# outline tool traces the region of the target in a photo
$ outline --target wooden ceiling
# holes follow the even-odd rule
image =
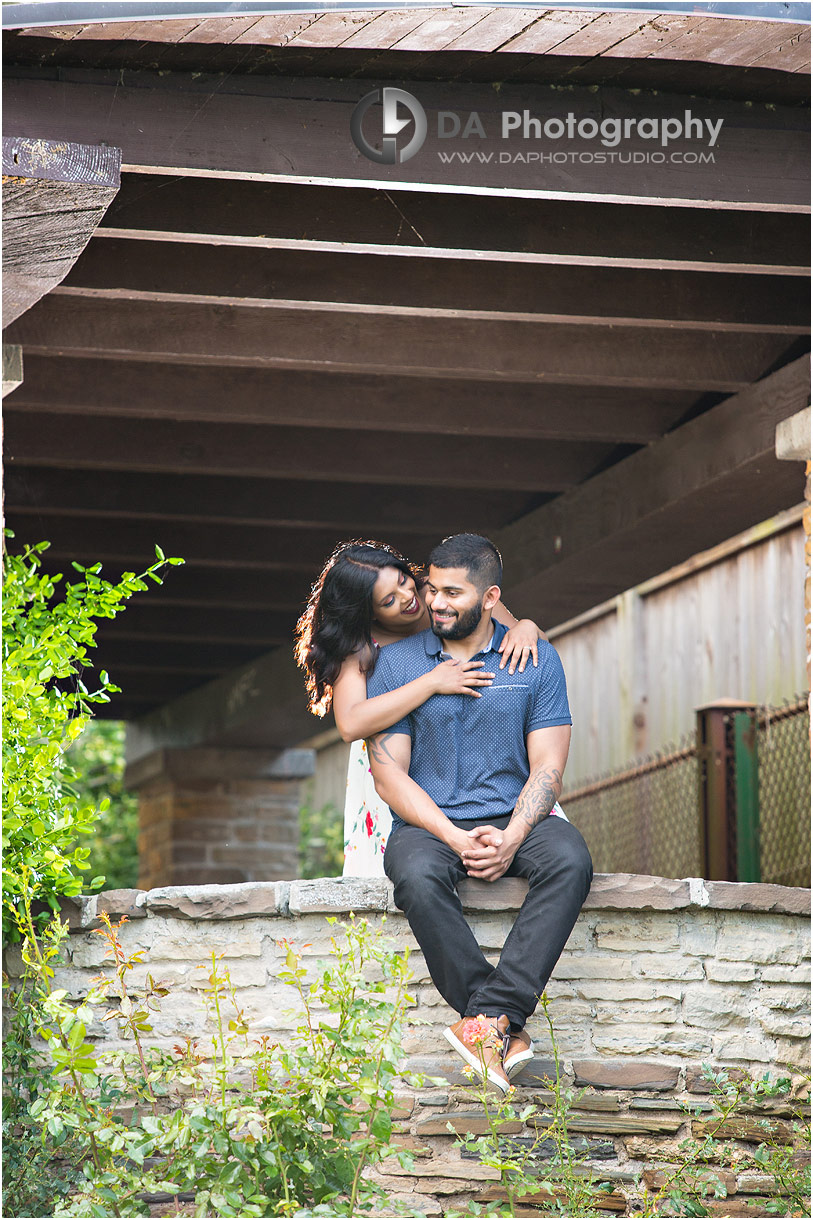
[[[155,543],[187,562],[102,632],[101,659],[124,689],[113,711],[135,719],[276,649],[289,650],[292,626],[322,561],[341,537],[382,536],[419,561],[442,535],[468,528],[494,535],[506,551],[508,604],[550,626],[800,500],[803,476],[774,460],[767,441],[775,414],[792,414],[806,393],[809,322],[807,168],[798,137],[807,125],[809,27],[669,15],[469,8],[17,30],[5,38],[5,134],[121,147],[122,186],[68,277],[3,333],[24,351],[24,382],[6,401],[6,518],[21,540],[51,540],[50,567],[101,560],[108,575],[148,565]],[[479,190],[475,169],[437,190],[414,160],[401,176],[335,150],[327,135],[373,80],[399,80],[425,97],[488,107],[499,97],[566,87],[573,105],[640,105],[638,89],[668,90],[690,105],[714,104],[747,134],[723,174],[673,180],[688,195],[665,203],[663,183],[644,173],[627,177],[623,189],[561,175],[547,192]],[[261,126],[271,104],[284,125],[267,141]]]

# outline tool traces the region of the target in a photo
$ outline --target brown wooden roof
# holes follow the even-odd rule
[[[379,12],[366,11],[253,16],[101,23],[31,28],[20,32],[23,37],[111,43],[145,43],[218,48],[285,47],[309,52],[308,66],[317,67],[319,52],[325,52],[325,65],[336,66],[336,51],[498,53],[518,57],[549,55],[577,58],[650,59],[703,62],[743,68],[778,69],[787,73],[810,72],[810,26],[783,21],[725,19],[698,14],[626,12],[532,7],[467,6],[455,8],[402,8]]]
[[[124,689],[114,711],[134,717],[289,644],[292,625],[323,559],[340,537],[378,535],[420,560],[443,534],[469,528],[495,535],[506,553],[508,605],[552,625],[796,502],[802,496],[802,473],[772,457],[772,421],[806,401],[809,310],[806,154],[799,151],[806,122],[808,27],[683,16],[470,8],[84,27],[21,31],[6,37],[6,134],[122,147],[122,188],[66,280],[4,333],[24,350],[24,383],[6,400],[7,518],[20,538],[51,540],[51,566],[102,559],[107,573],[148,564],[155,542],[188,562],[103,632],[102,659]],[[480,195],[475,169],[443,190],[421,179],[420,158],[395,172],[346,157],[325,134],[374,80],[400,80],[426,97],[494,106],[493,82],[540,99],[552,82],[576,104],[637,105],[641,88],[720,108],[744,134],[724,173],[679,182],[697,195],[665,203],[663,181],[640,174],[610,192],[601,176],[577,183],[563,174],[544,198],[525,197],[520,187]],[[286,708],[288,740],[301,740],[305,723]],[[271,141],[263,136],[269,106],[281,118]]]

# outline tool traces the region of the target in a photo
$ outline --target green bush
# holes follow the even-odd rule
[[[161,583],[159,572],[167,564],[183,563],[181,559],[167,559],[157,546],[158,561],[140,576],[127,572],[115,586],[100,577],[101,564],[86,568],[73,564],[81,579],[61,585],[62,577],[41,573],[41,556],[49,544],[45,542],[26,547],[20,555],[4,555],[3,692],[3,768],[5,787],[3,822],[3,943],[19,940],[17,916],[24,898],[36,900],[57,911],[60,897],[81,894],[90,854],[87,846],[77,846],[78,837],[89,835],[98,816],[107,806],[72,788],[77,773],[64,755],[87,727],[94,703],[107,702],[117,688],[104,670],[91,682],[92,663],[89,650],[96,644],[97,619],[114,618],[134,593],[148,588],[147,579]],[[97,889],[105,880],[99,875],[90,882]],[[42,927],[47,921],[47,912],[39,918]]]
[[[77,1008],[53,984],[53,968],[65,930],[54,920],[45,938],[29,937],[24,944],[26,1004],[48,1049],[50,1070],[35,1090],[29,1117],[40,1125],[55,1171],[48,1175],[54,1187],[48,1199],[41,1176],[33,1185],[19,1180],[4,1200],[4,1215],[28,1215],[17,1206],[38,1194],[39,1215],[96,1217],[150,1215],[150,1194],[193,1196],[197,1216],[358,1215],[371,1212],[385,1193],[365,1176],[364,1169],[393,1154],[409,1169],[411,1158],[391,1145],[394,1088],[402,1057],[402,1022],[408,1003],[408,953],[394,953],[381,933],[352,918],[331,938],[332,956],[309,977],[300,954],[287,942],[280,942],[282,962],[277,974],[298,998],[299,1024],[283,1046],[266,1037],[252,1038],[226,971],[213,953],[203,992],[208,1012],[208,1028],[170,1053],[148,1045],[152,1016],[170,989],[150,977],[136,990],[128,976],[144,954],[127,954],[115,925],[102,916],[113,973],[100,977]],[[112,1048],[87,1036],[93,1020],[116,1022],[124,1047]]]
[[[342,875],[344,866],[344,834],[343,813],[335,804],[328,802],[317,810],[307,803],[300,808],[300,867],[299,876],[303,879]]]
[[[139,872],[138,845],[138,796],[124,787],[124,768],[125,723],[121,721],[92,721],[68,750],[67,761],[77,774],[71,785],[77,796],[79,806],[92,805],[100,811],[84,843],[89,852],[88,863],[92,873],[105,875],[105,889],[137,888]]]

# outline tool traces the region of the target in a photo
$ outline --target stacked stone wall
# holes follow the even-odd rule
[[[571,1133],[586,1142],[598,1181],[609,1183],[601,1202],[609,1214],[634,1211],[640,1180],[653,1185],[681,1139],[700,1132],[709,1106],[702,1065],[744,1071],[757,1078],[767,1071],[801,1077],[809,1070],[810,892],[782,887],[609,874],[598,877],[547,990],[566,1081],[576,1087]],[[459,1214],[473,1197],[484,1204],[495,1197],[497,1172],[462,1154],[450,1130],[477,1133],[483,1128],[458,1060],[441,1036],[455,1016],[435,992],[417,947],[385,881],[328,879],[111,892],[79,902],[70,909],[72,927],[65,964],[57,970],[56,984],[78,998],[104,966],[104,941],[94,933],[100,910],[131,917],[120,932],[127,950],[146,950],[134,982],[150,973],[172,985],[154,1028],[154,1040],[165,1046],[203,1034],[205,964],[213,951],[222,955],[253,1033],[286,1039],[297,1023],[290,990],[278,980],[286,937],[314,964],[329,955],[333,928],[324,916],[364,915],[375,926],[386,916],[386,930],[399,946],[410,946],[417,1020],[408,1027],[404,1044],[410,1068],[446,1082],[421,1089],[401,1088],[395,1117],[399,1140],[416,1155],[413,1173],[389,1164],[383,1177],[389,1193],[432,1215]],[[487,954],[495,960],[525,893],[525,882],[504,880],[492,885],[466,881],[460,889],[468,915]],[[714,1171],[725,1196],[712,1205],[722,1215],[766,1214],[753,1200],[767,1185],[759,1175],[718,1165]],[[538,1053],[518,1083],[516,1100],[546,1103],[553,1066],[544,1022],[538,1013],[529,1026]],[[97,1038],[116,1038],[108,1023],[88,1032]],[[772,1121],[787,1125],[788,1111],[775,1103]],[[764,1138],[761,1129],[752,1123],[752,1140]],[[518,1121],[515,1134],[534,1135]],[[747,1121],[734,1134],[748,1135]]]

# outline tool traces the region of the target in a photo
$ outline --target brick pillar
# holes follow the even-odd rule
[[[139,794],[139,888],[149,889],[167,885],[220,884],[291,879],[298,877],[299,814],[301,782],[314,772],[313,750],[275,751],[195,748],[191,749],[161,749],[127,766],[126,783]]]

